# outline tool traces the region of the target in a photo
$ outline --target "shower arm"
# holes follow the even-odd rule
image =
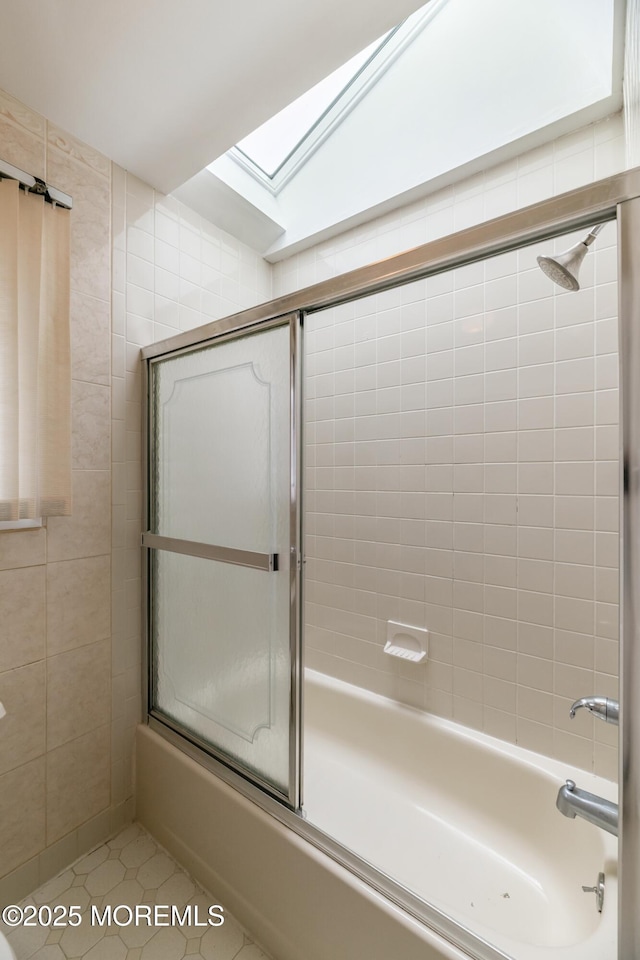
[[[594,241],[605,225],[604,222],[596,225],[592,228],[583,242],[586,246],[590,246]]]

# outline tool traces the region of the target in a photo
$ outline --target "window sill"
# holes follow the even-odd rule
[[[35,518],[35,519],[8,521],[0,521],[0,532],[5,531],[12,531],[24,529],[37,529],[46,526],[46,521],[41,518]]]

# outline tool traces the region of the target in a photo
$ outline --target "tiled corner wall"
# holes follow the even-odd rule
[[[140,723],[141,681],[141,592],[142,472],[141,347],[271,298],[271,267],[255,252],[172,198],[165,196],[113,164],[113,231],[112,430],[113,485],[112,490],[113,583],[112,604],[113,658],[113,718],[114,736],[113,781],[114,799],[120,802],[133,796],[133,768],[132,755],[136,723]]]
[[[617,694],[618,489],[617,313],[615,227],[608,225],[582,267],[583,291],[573,295],[554,288],[534,264],[542,248],[531,248],[310,317],[306,323],[307,529],[307,663],[312,667],[612,778],[617,777],[616,730],[583,715],[568,719],[570,701],[587,693]],[[278,295],[624,169],[622,118],[617,116],[539,149],[275,266],[275,291]],[[431,628],[430,662],[415,669],[382,654],[388,618]],[[579,238],[559,238],[558,251]]]
[[[111,547],[110,510],[110,236],[111,172],[109,161],[6,94],[0,93],[0,157],[26,171],[45,179],[74,197],[71,218],[71,292],[73,517],[49,519],[47,528],[0,533],[0,698],[8,711],[0,729],[0,899],[21,897],[120,826],[127,815],[122,806],[112,805],[110,785],[110,702],[111,698],[110,583]]]

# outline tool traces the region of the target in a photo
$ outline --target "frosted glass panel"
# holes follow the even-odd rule
[[[152,553],[151,573],[152,623],[152,709],[287,795],[289,791],[291,673],[290,650],[290,326],[285,325],[157,362],[152,369],[152,393],[151,532],[166,539]],[[278,556],[278,571],[259,570],[171,551],[177,540]]]
[[[261,552],[274,552],[274,541],[288,538],[290,421],[289,416],[289,326],[285,326],[166,360],[154,366],[155,463],[152,531],[160,535]]]
[[[289,744],[289,684],[288,581],[284,574],[275,574],[156,550],[153,561],[154,619],[154,705],[163,713],[286,792],[288,780]]]

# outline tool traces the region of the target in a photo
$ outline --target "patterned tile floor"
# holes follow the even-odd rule
[[[251,941],[234,919],[225,912],[223,925],[205,927],[193,925],[179,926],[115,925],[101,926],[91,921],[93,907],[103,916],[105,907],[145,904],[174,905],[181,910],[187,905],[192,905],[191,922],[207,920],[209,906],[218,903],[191,879],[177,863],[139,826],[134,824],[77,862],[22,901],[20,907],[50,905],[81,906],[83,923],[59,929],[45,926],[2,928],[19,960],[199,960],[269,960],[266,954]],[[126,909],[117,915],[121,922],[127,922],[128,914]],[[186,918],[183,912],[178,919]]]

